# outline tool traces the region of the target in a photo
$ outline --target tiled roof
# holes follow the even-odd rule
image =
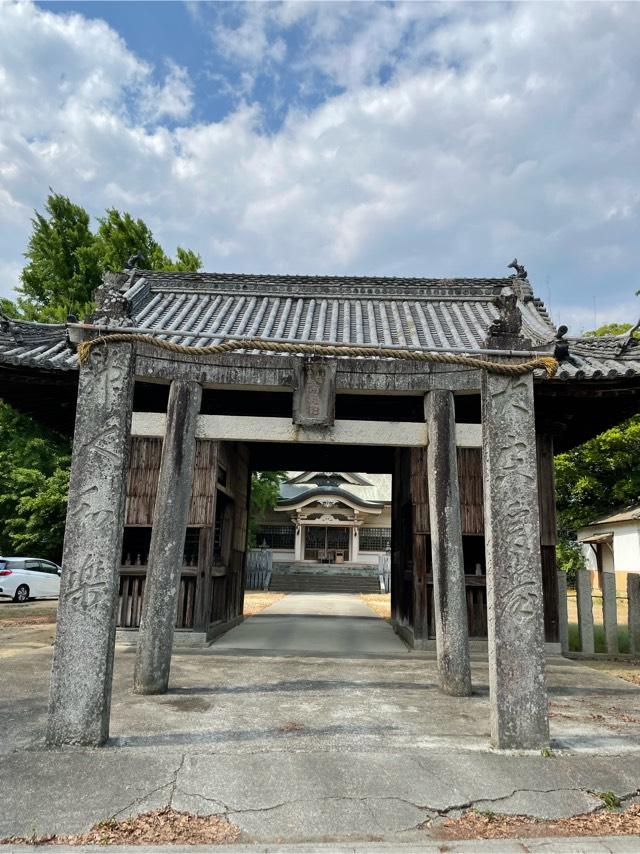
[[[587,528],[600,525],[611,524],[622,522],[635,521],[640,521],[640,504],[636,504],[628,507],[615,513],[598,519],[583,527]]]
[[[451,279],[248,275],[134,271],[121,292],[130,305],[131,325],[143,331],[179,330],[181,334],[160,334],[175,342],[204,345],[231,335],[312,342],[333,342],[445,349],[462,348],[471,352],[484,346],[487,332],[498,311],[493,302],[505,286],[515,290],[523,320],[522,336],[531,340],[535,349],[552,353],[556,331],[542,302],[536,298],[528,281],[511,278]],[[0,362],[67,371],[76,367],[76,358],[66,345],[66,328],[5,320],[0,323]],[[640,352],[628,336],[571,339],[572,362],[564,362],[557,376],[562,379],[640,375]]]
[[[0,364],[4,364],[59,370],[73,370],[77,368],[77,358],[67,345],[67,327],[62,324],[44,324],[21,321],[9,320],[0,315]]]
[[[453,280],[282,276],[254,276],[222,274],[145,273],[126,294],[136,303],[136,325],[145,328],[187,329],[193,332],[219,333],[220,337],[244,335],[315,342],[320,341],[444,348],[451,347],[475,349],[482,347],[489,327],[499,314],[492,301],[506,285],[521,289],[520,309],[523,315],[523,334],[539,344],[550,342],[555,332],[541,303],[534,299],[528,284],[510,279],[457,279]],[[194,335],[187,338],[175,336],[172,340],[204,344],[209,340]]]

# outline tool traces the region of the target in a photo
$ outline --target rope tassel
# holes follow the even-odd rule
[[[357,345],[330,345],[319,343],[285,343],[256,338],[231,340],[205,346],[191,346],[178,344],[141,333],[112,333],[82,342],[77,347],[79,362],[84,365],[94,347],[117,342],[139,342],[175,353],[197,357],[216,355],[241,350],[250,350],[274,353],[286,353],[312,356],[384,358],[443,364],[461,365],[472,368],[485,370],[490,373],[514,376],[523,375],[537,369],[543,369],[549,379],[556,374],[559,364],[553,356],[542,355],[520,363],[497,362],[459,353],[439,353]]]

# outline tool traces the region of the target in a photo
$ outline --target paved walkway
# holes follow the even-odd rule
[[[236,650],[287,653],[311,653],[315,655],[339,654],[408,655],[407,648],[395,634],[389,624],[380,618],[355,595],[338,593],[292,593],[225,634],[213,646],[213,652],[232,651]]]
[[[328,843],[332,851],[365,851],[381,841],[391,850],[435,850],[439,822],[472,806],[483,811],[557,818],[602,808],[603,800],[596,793],[612,792],[627,804],[640,795],[640,688],[560,657],[547,662],[554,754],[495,752],[488,748],[489,720],[487,661],[476,658],[472,663],[474,694],[467,698],[448,697],[438,692],[436,661],[406,652],[388,626],[355,597],[325,594],[291,596],[229,633],[209,650],[177,652],[173,657],[169,693],[155,697],[132,693],[134,653],[121,646],[116,652],[110,742],[104,749],[45,750],[43,743],[51,658],[50,638],[37,649],[27,627],[24,647],[2,656],[5,631],[0,630],[0,836],[79,832],[112,815],[119,818],[171,804],[177,810],[226,816],[263,850],[306,850],[301,843]],[[613,845],[569,848],[492,841],[488,846],[448,848],[455,851],[547,850],[551,851],[614,850]]]

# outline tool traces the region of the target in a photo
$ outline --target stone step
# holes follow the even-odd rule
[[[270,591],[293,592],[341,592],[348,593],[369,592],[373,593],[380,592],[379,579],[375,576],[349,575],[330,575],[296,574],[292,573],[286,574],[278,574],[274,573],[271,578]]]

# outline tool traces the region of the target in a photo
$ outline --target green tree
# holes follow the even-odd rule
[[[287,476],[286,471],[264,471],[252,473],[249,521],[249,547],[256,547],[257,532],[265,517],[267,512],[275,507],[279,496],[280,486]]]
[[[583,335],[591,337],[599,337],[607,335],[620,335],[629,331],[632,327],[632,323],[620,323],[612,322],[601,326],[594,330],[586,331]]]
[[[558,565],[572,574],[585,565],[581,553],[575,542],[577,529],[620,507],[638,503],[640,499],[640,414],[588,441],[582,445],[556,457],[555,461],[556,481],[556,496],[558,512]]]
[[[123,269],[127,260],[138,252],[143,258],[137,263],[141,269],[176,271],[197,271],[202,265],[200,256],[195,252],[178,247],[175,261],[168,256],[153,236],[152,231],[143,220],[134,218],[128,213],[111,208],[106,211],[106,216],[100,219],[95,241],[102,269],[116,272]]]
[[[70,441],[38,425],[30,419],[18,413],[6,404],[0,402],[0,518],[3,523],[0,527],[0,553],[30,554],[59,561],[61,557],[66,511],[70,464]]]
[[[559,566],[575,578],[575,571],[585,566],[581,549],[576,542],[576,531],[597,518],[623,506],[640,502],[640,414],[555,458],[558,535],[557,557]],[[593,337],[624,334],[632,328],[632,324],[611,322],[582,334]]]
[[[599,516],[617,508],[640,501],[640,415],[637,415],[593,438],[582,445],[556,457],[556,484],[558,511],[558,527],[561,534],[570,535]]]
[[[175,271],[197,271],[201,266],[201,257],[192,250],[178,246],[175,259],[171,259],[163,250],[144,221],[112,208],[100,219],[96,234],[91,229],[89,215],[85,209],[71,202],[67,197],[51,192],[47,198],[43,213],[36,212],[32,222],[32,231],[25,256],[28,262],[22,271],[16,304],[5,298],[0,304],[0,310],[9,316],[44,322],[64,322],[69,313],[83,318],[93,310],[93,293],[100,284],[104,270],[121,271],[130,257],[139,252],[143,256],[138,266],[145,269]]]
[[[72,203],[67,197],[50,192],[44,207],[45,214],[37,212],[32,220],[32,231],[25,256],[28,262],[21,273],[21,284],[17,289],[18,295],[17,306],[19,315],[27,319],[48,322],[64,321],[69,313],[84,316],[91,305],[93,292],[101,281],[100,265],[88,213],[81,207]]]

